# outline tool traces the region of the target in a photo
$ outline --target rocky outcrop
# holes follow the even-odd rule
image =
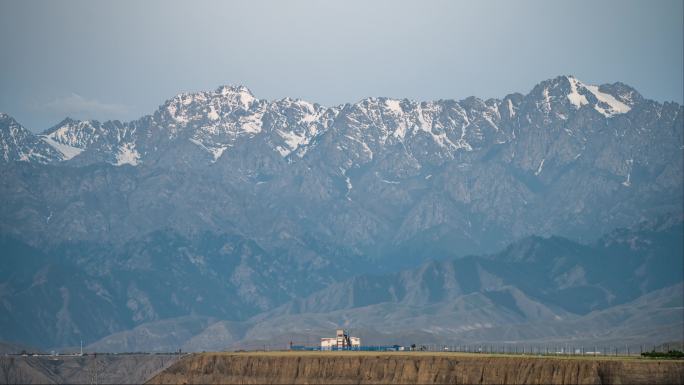
[[[307,384],[311,383],[328,384],[524,384],[684,384],[684,362],[637,359],[617,359],[519,357],[454,354],[378,353],[284,353],[217,353],[193,355],[178,362],[151,379],[148,383],[157,384],[203,383],[208,384]]]

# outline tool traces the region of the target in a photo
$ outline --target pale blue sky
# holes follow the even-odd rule
[[[474,96],[499,98],[510,92],[527,92],[539,81],[562,74],[573,74],[589,84],[622,81],[635,87],[646,97],[661,101],[672,100],[683,103],[683,4],[681,0],[504,1],[395,1],[200,1],[0,1],[0,111],[7,112],[33,131],[43,130],[65,117],[130,120],[154,111],[163,101],[181,91],[208,90],[223,84],[245,84],[260,98],[297,97],[327,105],[352,102],[367,96],[405,97],[420,100]]]

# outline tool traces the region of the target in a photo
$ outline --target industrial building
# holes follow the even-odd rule
[[[361,344],[361,341],[359,337],[354,337],[349,335],[347,331],[343,329],[337,329],[336,337],[321,338],[321,350],[352,350],[360,348]]]

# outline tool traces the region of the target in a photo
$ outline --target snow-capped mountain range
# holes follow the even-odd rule
[[[228,225],[225,215],[231,216],[231,228],[258,238],[275,222],[256,223],[273,214],[281,217],[274,222],[293,220],[289,214],[275,212],[263,214],[264,207],[299,207],[322,224],[324,237],[351,247],[356,255],[382,238],[393,244],[406,242],[430,228],[457,244],[484,245],[483,236],[506,239],[499,244],[530,234],[560,234],[584,239],[594,233],[591,226],[600,225],[600,233],[660,214],[682,211],[678,197],[682,197],[683,107],[675,103],[659,103],[643,98],[636,90],[622,83],[593,86],[570,76],[561,76],[538,83],[528,94],[510,94],[501,99],[467,99],[418,102],[405,99],[367,98],[356,103],[330,107],[288,98],[273,101],[258,99],[244,86],[225,86],[209,92],[182,93],[165,102],[152,114],[130,122],[64,121],[36,136],[5,114],[0,116],[0,146],[6,171],[28,165],[89,170],[82,167],[133,167],[141,178],[156,169],[171,179],[187,173],[208,178],[209,183],[228,183],[233,194],[227,197],[205,186],[212,195],[212,205],[202,201],[189,208],[184,221],[195,230],[211,228],[223,233]],[[73,230],[68,236],[74,239],[97,239],[102,236],[124,238],[178,223],[143,219],[121,226],[100,207],[92,207],[106,236],[82,225],[83,220],[61,224]],[[47,229],[71,214],[57,212],[45,206],[35,218],[41,229],[27,229],[28,233],[55,234]],[[341,210],[338,216],[326,218],[313,210],[326,207]],[[364,232],[348,228],[349,220],[363,224]],[[234,207],[238,195],[248,203]],[[657,197],[655,191],[666,193],[670,198]],[[261,194],[265,196],[255,201],[248,197]],[[147,186],[144,178],[135,184]],[[501,230],[510,236],[494,235]],[[138,214],[133,211],[126,221]]]
[[[379,97],[331,107],[294,99],[262,100],[242,86],[221,87],[213,91],[178,94],[151,114],[130,122],[66,120],[36,135],[4,113],[0,117],[0,242],[9,256],[0,271],[0,311],[18,316],[0,319],[1,340],[9,333],[55,344],[75,344],[82,335],[95,340],[111,334],[118,344],[129,340],[128,334],[117,333],[145,325],[138,336],[150,336],[149,328],[180,328],[188,338],[206,327],[207,319],[227,321],[216,326],[230,335],[235,324],[348,279],[342,303],[406,309],[419,315],[426,309],[396,293],[407,288],[424,300],[436,267],[409,288],[401,282],[417,273],[393,274],[404,268],[416,269],[432,260],[495,252],[527,236],[561,236],[586,245],[619,228],[632,228],[644,222],[668,223],[670,230],[643,244],[633,235],[607,253],[616,261],[627,248],[638,247],[639,253],[615,277],[627,277],[637,289],[622,298],[624,288],[602,274],[603,264],[591,260],[595,252],[578,245],[557,249],[555,240],[542,248],[553,260],[538,277],[555,276],[553,305],[548,299],[547,285],[527,284],[526,266],[503,284],[499,263],[453,272],[439,304],[454,304],[455,313],[443,314],[445,321],[470,314],[458,306],[488,303],[477,323],[488,317],[526,322],[526,316],[493,313],[510,295],[554,316],[571,317],[629,301],[665,286],[643,286],[639,280],[657,281],[668,272],[667,261],[678,260],[671,247],[662,250],[661,245],[681,245],[681,221],[684,210],[684,106],[652,101],[623,83],[590,85],[568,75],[540,82],[526,94],[515,93],[496,99],[417,101]],[[395,293],[372,289],[373,279],[352,280],[361,274],[380,275],[397,287]],[[477,288],[483,296],[466,298],[458,305],[451,283]],[[359,282],[378,294],[379,303],[358,300]],[[514,254],[524,259],[548,242],[536,240]],[[575,294],[598,306],[580,310],[572,308]],[[399,309],[389,317],[405,326],[415,322]],[[266,323],[259,335],[268,335],[280,326]],[[306,324],[301,318],[287,318],[283,323]],[[577,267],[570,255],[583,255]],[[326,322],[332,315],[306,322]],[[677,277],[668,276],[668,285],[677,283]],[[397,296],[389,306],[382,301]]]
[[[166,149],[159,142],[189,141],[207,154],[207,162],[215,162],[227,151],[244,141],[259,138],[273,151],[287,158],[304,157],[324,134],[332,130],[342,133],[340,148],[355,148],[359,158],[370,160],[375,152],[397,144],[405,145],[409,152],[415,146],[425,146],[431,157],[451,159],[460,151],[473,151],[494,143],[501,144],[515,140],[515,129],[533,121],[528,111],[533,105],[534,113],[542,114],[545,125],[568,120],[571,114],[585,113],[589,119],[614,118],[627,113],[643,99],[634,89],[622,84],[596,86],[583,83],[572,76],[562,76],[538,85],[529,95],[511,94],[501,100],[491,99],[485,101],[472,97],[461,101],[447,100],[423,102],[385,98],[368,98],[353,104],[327,107],[301,100],[286,99],[271,101],[258,99],[245,86],[222,86],[212,92],[182,93],[167,101],[153,114],[128,123],[113,121],[102,123],[95,120],[79,121],[68,118],[36,137],[6,114],[1,115],[3,161],[30,161],[43,163],[72,162],[86,163],[103,160],[114,165],[136,165],[153,160]],[[521,109],[527,112],[522,116],[516,112]]]

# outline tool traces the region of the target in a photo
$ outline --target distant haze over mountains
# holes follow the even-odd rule
[[[626,84],[588,85],[570,75],[539,82],[527,95],[511,94],[499,99],[440,100],[427,102],[377,98],[331,107],[293,99],[260,100],[243,86],[225,86],[212,91],[176,95],[152,114],[130,122],[65,120],[36,136],[7,114],[0,114],[0,231],[5,264],[0,270],[0,339],[49,347],[72,345],[83,338],[107,350],[157,350],[183,344],[198,351],[266,337],[285,327],[339,325],[380,330],[383,322],[404,333],[411,324],[420,338],[458,340],[588,338],[581,330],[609,330],[599,321],[612,311],[635,312],[609,337],[644,341],[651,322],[664,328],[647,338],[672,338],[682,321],[676,309],[641,320],[649,295],[673,309],[681,302],[681,283],[683,192],[684,108],[677,104],[651,101]],[[166,337],[132,345],[126,343],[136,332],[157,331]],[[211,341],[205,334],[220,329],[223,338]],[[539,333],[526,334],[531,324],[540,324]]]

